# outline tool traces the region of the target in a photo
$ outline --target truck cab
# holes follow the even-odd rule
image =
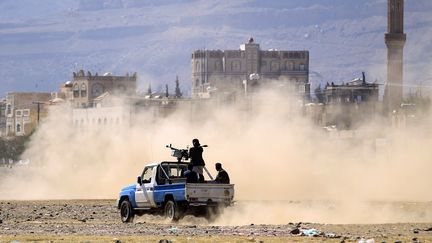
[[[119,195],[117,206],[120,210],[121,218],[123,222],[132,222],[135,215],[140,215],[146,213],[163,213],[170,220],[175,221],[187,214],[195,214],[205,212],[205,214],[216,214],[223,208],[233,204],[234,194],[234,184],[218,184],[211,180],[200,183],[186,183],[186,178],[184,174],[189,163],[183,162],[174,162],[164,161],[164,162],[148,164],[144,168],[142,172],[137,178],[136,184],[128,186],[122,189]]]

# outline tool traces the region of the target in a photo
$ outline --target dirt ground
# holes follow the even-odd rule
[[[168,242],[358,242],[362,239],[374,239],[374,242],[432,242],[432,223],[361,224],[322,224],[291,222],[282,225],[254,224],[231,226],[212,224],[201,218],[187,218],[183,221],[175,224],[167,222],[162,217],[149,215],[139,217],[132,223],[127,224],[121,223],[118,210],[115,206],[115,200],[54,200],[52,201],[0,201],[0,242],[44,241],[49,242],[159,242],[164,239]],[[300,233],[310,229],[317,229],[317,236],[305,236]]]

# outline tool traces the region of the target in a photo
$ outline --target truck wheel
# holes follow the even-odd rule
[[[123,223],[125,223],[132,222],[135,214],[129,201],[127,199],[123,201],[122,202],[120,208],[121,219]]]
[[[165,204],[165,217],[170,220],[173,221],[178,221],[180,217],[181,213],[180,214],[180,209],[176,203],[174,201],[170,200]]]

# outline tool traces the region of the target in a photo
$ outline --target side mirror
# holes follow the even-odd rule
[[[142,185],[142,180],[141,176],[138,176],[137,179],[137,183],[140,185]]]

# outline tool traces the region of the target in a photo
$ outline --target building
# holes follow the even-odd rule
[[[254,42],[253,38],[249,39],[248,43],[242,44],[239,50],[197,50],[192,53],[191,64],[192,62],[192,98],[196,98],[209,97],[212,92],[238,93],[247,92],[255,87],[262,86],[276,82],[279,87],[284,85],[288,88],[293,89],[298,92],[309,94],[309,51],[289,51],[267,50],[261,50],[259,44]]]
[[[45,106],[49,104],[51,99],[51,93],[39,93],[31,92],[27,93],[23,92],[12,92],[7,94],[5,107],[6,119],[6,127],[5,136],[21,136],[28,135],[34,130],[38,123],[40,119],[47,115],[47,110]]]
[[[94,104],[94,99],[106,92],[112,93],[118,95],[132,95],[136,93],[136,86],[137,76],[135,72],[131,77],[128,73],[124,76],[114,76],[110,73],[106,73],[100,77],[97,73],[93,75],[89,72],[85,73],[84,70],[81,70],[77,73],[73,72],[73,80],[71,84],[65,84],[62,88],[67,91],[71,85],[72,91],[72,103],[74,107],[92,107]]]
[[[6,100],[4,99],[2,100],[0,100],[0,137],[4,136],[6,133]]]
[[[388,31],[385,35],[385,42],[387,46],[387,81],[384,96],[384,106],[388,113],[389,112],[399,109],[402,102],[403,94],[403,48],[406,41],[406,35],[404,32],[404,0],[388,0]]]
[[[327,104],[347,104],[351,103],[372,102],[378,102],[379,94],[379,85],[376,83],[368,83],[365,78],[365,74],[363,72],[363,79],[357,78],[353,80],[339,85],[333,83],[325,85],[324,92],[324,102]]]
[[[366,82],[365,75],[363,72],[363,78],[357,78],[351,81],[337,85],[333,83],[326,85],[323,92],[324,96],[325,109],[323,115],[320,120],[324,126],[334,125],[339,129],[351,129],[355,128],[364,121],[369,121],[374,118],[377,110],[379,95],[379,84]]]

